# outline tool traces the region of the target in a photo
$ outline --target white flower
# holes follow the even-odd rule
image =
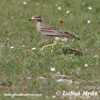
[[[54,72],[56,69],[51,67],[50,70],[50,71]]]
[[[61,7],[59,5],[58,10],[61,10]]]
[[[88,7],[89,10],[92,10],[92,7]]]
[[[83,65],[86,67],[89,65],[87,64]]]
[[[15,47],[12,46],[9,48],[13,49]]]
[[[36,50],[35,46],[33,49],[32,47],[32,50]]]
[[[25,1],[23,1],[23,5],[27,5],[27,2]]]
[[[66,11],[66,14],[69,14],[70,12],[71,11]]]
[[[91,20],[88,20],[87,23],[90,24],[91,22]]]

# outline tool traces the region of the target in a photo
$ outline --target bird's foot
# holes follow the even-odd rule
[[[40,51],[44,50],[44,48],[51,46],[51,44],[43,46],[40,50],[42,50]]]
[[[40,49],[41,51],[45,49],[44,48],[51,46],[52,47],[51,52],[52,54],[55,44],[56,46],[56,42],[55,40],[53,44],[46,45],[44,46]]]

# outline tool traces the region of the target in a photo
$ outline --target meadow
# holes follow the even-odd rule
[[[58,100],[96,100],[100,100],[100,42],[100,0],[0,0],[0,100]],[[39,14],[42,18],[44,23],[50,24],[66,30],[77,35],[81,40],[76,40],[70,39],[67,41],[61,42],[63,41],[58,41],[58,43],[55,47],[53,53],[50,52],[51,48],[50,47],[46,48],[42,51],[40,51],[40,48],[45,45],[49,44],[54,42],[44,37],[39,34],[36,29],[36,23],[33,21],[28,21],[32,16]],[[70,91],[77,92],[89,91],[90,92],[94,91],[99,94],[95,96],[88,95],[90,96],[66,96],[62,95],[63,91],[70,92]],[[30,94],[42,94],[42,96],[13,97],[9,96],[4,96],[4,94],[14,94],[14,93],[18,94],[22,93],[25,94],[29,93]],[[77,49],[84,54],[79,56],[77,55],[73,55],[65,53],[67,47],[74,48],[72,49]],[[59,96],[56,92],[60,92]],[[65,22],[61,24],[60,21]]]

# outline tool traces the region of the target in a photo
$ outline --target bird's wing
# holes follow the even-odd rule
[[[64,30],[59,30],[60,33],[63,34],[64,37],[69,38],[77,38],[74,34],[70,34],[70,33]]]
[[[77,38],[75,35],[71,34],[64,30],[62,30],[56,27],[50,25],[46,25],[46,27],[41,27],[40,30],[42,33],[43,34],[47,36],[55,36],[60,37],[73,38]]]
[[[59,28],[46,24],[42,24],[40,28],[40,32],[43,34],[47,36],[55,36],[59,35],[59,31],[58,33]]]

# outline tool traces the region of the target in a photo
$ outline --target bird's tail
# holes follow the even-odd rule
[[[75,39],[80,40],[80,38],[73,34],[71,34],[67,32],[66,35],[66,37],[70,38],[74,38]]]

